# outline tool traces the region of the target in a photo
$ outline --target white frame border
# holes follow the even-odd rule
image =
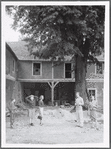
[[[90,147],[109,147],[110,144],[109,139],[109,119],[109,100],[105,101],[105,99],[109,99],[109,61],[109,30],[109,18],[110,2],[108,1],[102,1],[96,2],[98,1],[93,2],[89,1],[83,2],[78,1],[76,2],[53,1],[53,6],[54,5],[82,5],[80,6],[87,5],[105,5],[105,43],[105,70],[104,74],[105,74],[104,80],[105,78],[104,85],[104,90],[105,94],[104,101],[105,108],[104,109],[104,125],[108,127],[104,127],[104,139],[103,143],[83,144],[66,144],[62,145],[58,144],[55,146],[61,148],[66,147],[76,147],[76,148],[80,147],[84,147],[84,148],[92,146]],[[3,1],[5,2],[1,2],[1,14],[2,18],[1,23],[1,28],[2,46],[1,67],[2,65],[1,77],[4,79],[1,79],[2,86],[2,90],[1,95],[2,99],[4,99],[5,95],[5,82],[6,82],[4,77],[5,73],[5,53],[4,54],[5,49],[5,45],[4,30],[3,25],[4,27],[4,18],[2,13],[4,13],[4,6],[7,5],[21,5],[19,4],[26,5],[52,5],[52,3],[49,1],[44,3],[44,1],[40,2],[40,1],[37,2],[33,1],[29,2],[23,1],[24,2],[18,1],[20,2],[9,1],[11,2]],[[9,148],[16,147],[19,145],[17,144],[9,144],[11,145],[5,143],[6,138],[6,134],[5,113],[4,111],[5,107],[5,101],[6,100],[2,100],[1,106],[2,114],[1,119],[2,117],[1,122],[4,125],[1,125],[1,136],[2,138],[1,143],[1,147],[7,147]],[[37,148],[37,146],[38,145],[32,144],[34,145],[30,144],[26,145],[27,144],[19,144],[20,149],[21,148],[25,147]],[[48,145],[44,144],[46,145],[39,145],[38,148],[43,147],[47,148],[52,147],[56,147],[53,145]],[[107,49],[107,54],[106,52]],[[106,62],[107,60],[107,64]]]

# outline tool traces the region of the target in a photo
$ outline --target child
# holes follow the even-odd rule
[[[15,114],[14,114],[16,109],[18,108],[15,106],[15,99],[12,99],[9,105],[10,117],[10,127],[13,128],[14,120],[14,118]]]
[[[25,98],[27,100],[29,107],[29,113],[30,125],[33,126],[34,126],[33,122],[34,120],[35,114],[36,100],[34,95],[31,95]]]
[[[83,125],[83,107],[82,107],[84,104],[83,98],[80,97],[79,92],[78,93],[77,91],[76,96],[77,97],[75,103],[76,109],[77,119],[79,123],[79,125],[82,129]]]
[[[43,117],[43,110],[44,104],[43,99],[44,101],[44,97],[45,96],[41,95],[40,98],[38,105],[39,105],[39,114],[38,118],[40,119],[40,125],[43,125],[42,121]]]

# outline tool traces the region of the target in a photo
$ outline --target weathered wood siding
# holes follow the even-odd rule
[[[62,64],[54,66],[54,77],[55,79],[59,79],[62,78],[63,80],[64,76],[64,63],[62,63]]]
[[[50,62],[42,62],[42,75],[44,79],[51,79],[52,77],[52,63]]]
[[[11,101],[11,99],[13,95],[13,93],[14,81],[8,80],[7,78],[6,83],[6,106],[8,106],[10,101]]]
[[[33,61],[19,61],[19,68],[18,66],[19,69],[18,74],[18,78],[21,79],[51,79],[52,77],[52,63],[48,62],[40,62],[42,67],[41,66],[42,71],[41,75],[33,75],[33,74],[32,70],[33,71],[32,67]],[[38,62],[39,64],[39,61],[35,61]]]
[[[17,62],[16,58],[11,54],[13,53],[9,53],[11,52],[7,49],[6,50],[6,75],[9,75],[15,78],[17,77]],[[15,63],[15,71],[13,71],[13,59]]]
[[[18,86],[18,82],[16,81],[17,77],[18,66],[18,62],[17,58],[11,50],[9,46],[7,44],[6,47],[6,105],[7,107],[12,98],[15,98],[16,100],[16,101],[20,99],[18,90],[17,91]],[[14,64],[13,66],[13,62],[14,60]]]
[[[63,63],[59,65],[57,65],[52,68],[52,62],[47,62],[49,61],[43,62],[45,61],[40,62],[42,67],[41,66],[42,72],[40,76],[38,75],[33,75],[33,72],[32,65],[34,61],[24,61],[19,61],[18,74],[18,78],[23,79],[64,79],[65,77],[64,63]],[[104,75],[102,74],[96,74],[96,68],[95,64],[91,63],[90,62],[87,66],[86,80],[87,79],[104,79]],[[76,73],[72,72],[73,75],[71,76],[73,77],[76,75],[74,74]],[[9,68],[7,65],[7,72]],[[39,62],[39,61],[35,61],[36,62],[40,63]]]

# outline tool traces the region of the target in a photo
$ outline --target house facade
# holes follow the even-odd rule
[[[18,60],[15,54],[7,43],[6,44],[6,103],[8,104],[11,99],[11,98],[15,98],[14,91],[15,93],[15,86],[17,78],[18,61]]]
[[[74,68],[74,62],[73,65],[67,57],[66,61],[58,65],[55,65],[56,62],[52,62],[48,60],[40,59],[34,59],[34,57],[30,55],[27,49],[26,43],[22,41],[18,42],[14,42],[8,43],[6,45],[6,64],[7,68],[6,73],[6,79],[8,82],[11,81],[13,85],[11,88],[11,93],[8,89],[11,83],[6,84],[7,91],[7,96],[6,98],[9,102],[11,98],[15,98],[16,100],[21,101],[19,100],[25,101],[25,97],[31,94],[38,96],[43,94],[45,98],[44,103],[50,105],[52,101],[53,103],[58,102],[58,104],[63,104],[65,101],[70,103],[73,104],[75,100],[75,74],[74,69],[72,72],[72,68]],[[87,68],[87,73],[86,77],[87,83],[87,87],[90,94],[90,95],[94,95],[97,100],[98,100],[98,105],[103,106],[103,92],[104,74],[103,69],[104,71],[104,61],[103,56],[99,56],[97,60],[101,61],[100,65],[96,65],[92,63],[89,62]],[[10,79],[8,79],[9,74],[10,75]],[[14,78],[11,80],[12,76]],[[14,63],[13,61],[14,58]],[[15,70],[14,72],[12,71]]]

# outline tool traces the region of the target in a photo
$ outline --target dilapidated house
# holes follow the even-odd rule
[[[42,94],[45,98],[44,102],[46,103],[44,104],[50,104],[52,100],[55,104],[57,101],[59,105],[66,101],[71,104],[73,104],[75,99],[75,94],[74,90],[75,86],[75,75],[74,70],[73,72],[71,68],[75,66],[71,63],[69,58],[66,58],[66,61],[60,64],[55,66],[54,64],[55,63],[48,60],[40,59],[36,58],[36,59],[31,55],[30,54],[24,41],[21,41],[17,42],[10,42],[6,43],[6,97],[7,103],[9,102],[11,98],[14,98],[19,101],[25,101],[25,97],[31,94],[36,95],[38,96]],[[88,62],[87,70],[87,74],[86,78],[87,82],[87,87],[90,95],[94,95],[97,100],[98,100],[98,105],[103,106],[103,99],[104,67],[104,56],[102,55],[98,57],[98,59],[101,63],[97,65],[91,62]]]

